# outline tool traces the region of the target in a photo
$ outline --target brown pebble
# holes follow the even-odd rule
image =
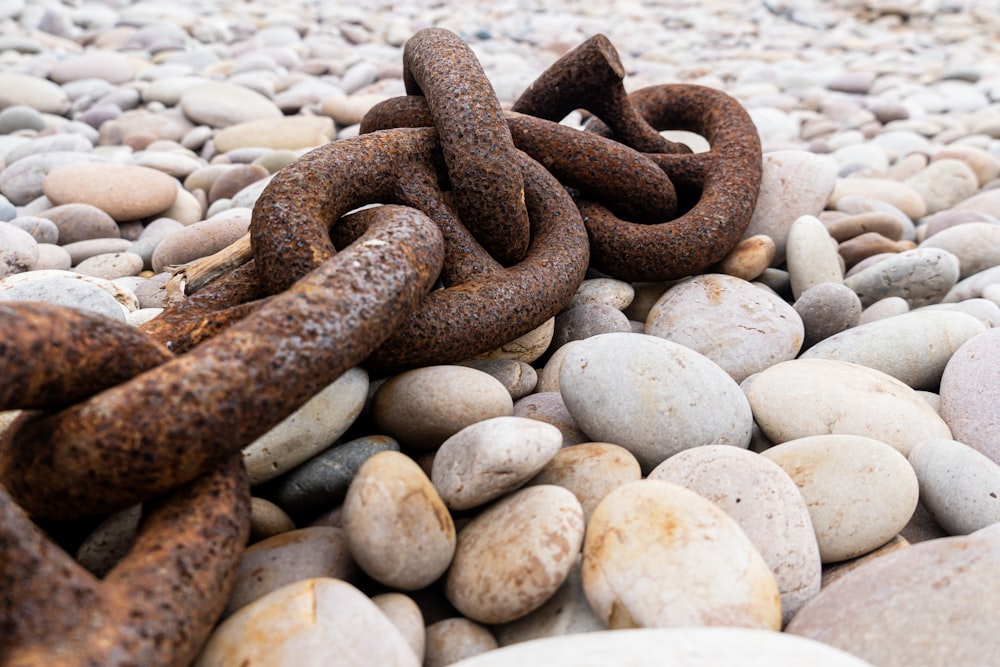
[[[759,276],[769,267],[775,256],[776,247],[773,239],[765,235],[755,235],[744,239],[722,260],[718,267],[719,272],[740,278],[750,282]]]
[[[231,198],[245,187],[257,181],[267,177],[269,173],[266,168],[255,164],[244,164],[231,167],[223,172],[214,180],[208,193],[208,199],[209,203],[225,198]]]
[[[844,261],[846,267],[850,268],[867,258],[877,254],[886,253],[897,253],[917,247],[912,241],[895,241],[877,232],[866,232],[839,244],[838,250]]]
[[[282,533],[294,530],[296,526],[290,517],[279,507],[271,501],[257,497],[251,497],[251,516],[250,543],[258,542]]]
[[[869,232],[876,232],[893,241],[901,239],[905,230],[902,221],[896,216],[886,213],[873,211],[854,215],[845,216],[830,222],[825,222],[829,235],[840,243]]]

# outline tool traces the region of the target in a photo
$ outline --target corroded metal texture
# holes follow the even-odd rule
[[[0,486],[0,663],[7,667],[127,665],[188,665],[197,653],[224,608],[235,581],[236,571],[249,534],[250,498],[248,480],[240,458],[236,455],[209,473],[173,492],[170,496],[145,506],[143,524],[130,552],[101,582],[48,540]]]
[[[492,257],[504,265],[521,260],[527,251],[529,240],[529,223],[524,201],[523,186],[518,170],[512,168],[514,148],[499,102],[475,54],[458,36],[448,30],[431,28],[419,31],[405,43],[403,57],[403,80],[407,94],[425,96],[438,133],[441,148],[454,194],[456,207],[463,222]]]
[[[722,259],[740,239],[748,226],[756,204],[762,169],[760,140],[752,121],[736,100],[717,90],[695,85],[662,85],[642,89],[631,94],[630,99],[654,128],[688,130],[704,135],[711,147],[711,152],[691,155],[657,154],[650,155],[671,178],[680,193],[687,193],[689,208],[682,216],[658,224],[638,225],[617,218],[608,208],[597,202],[578,201],[590,237],[593,266],[604,273],[629,281],[660,281],[696,274]]]
[[[9,428],[0,441],[0,479],[23,508],[39,517],[65,518],[103,513],[154,497],[191,479],[266,432],[344,372],[364,360],[425,297],[439,273],[443,254],[439,229],[418,210],[390,206],[366,234],[255,312],[189,352],[63,411],[20,422],[19,428]]]
[[[559,122],[575,109],[586,109],[608,124],[617,139],[642,152],[655,153],[691,153],[686,145],[670,141],[649,125],[629,100],[623,84],[625,71],[617,52],[606,36],[599,34],[590,38],[566,54],[552,65],[524,91],[512,107],[512,111]]]

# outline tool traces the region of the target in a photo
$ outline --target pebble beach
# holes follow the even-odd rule
[[[385,375],[357,365],[242,451],[253,494],[250,538],[224,611],[194,655],[174,664],[227,667],[297,665],[505,666],[524,665],[955,667],[1000,664],[1000,317],[1000,4],[995,0],[637,0],[463,3],[428,0],[357,4],[287,0],[132,2],[125,0],[0,0],[0,302],[49,301],[142,328],[169,307],[168,282],[178,268],[225,250],[247,235],[255,203],[275,174],[318,146],[357,136],[363,115],[378,102],[403,94],[403,47],[424,28],[446,28],[469,44],[505,109],[554,61],[594,34],[605,34],[621,56],[627,91],[660,84],[696,84],[723,91],[743,105],[759,136],[764,158],[760,193],[743,241],[701,275],[664,282],[626,282],[591,270],[565,309],[536,330],[472,359]],[[103,578],[128,551],[143,513],[134,505],[53,536],[88,571]],[[713,150],[703,136],[676,130],[664,134],[698,152]],[[19,405],[0,405],[0,428],[8,428]],[[562,124],[581,129],[587,117],[576,110]],[[31,364],[31,359],[10,359],[0,340],[0,363]]]

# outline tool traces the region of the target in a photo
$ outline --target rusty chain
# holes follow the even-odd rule
[[[23,410],[0,435],[0,665],[189,664],[226,603],[248,530],[249,491],[238,453],[353,365],[390,369],[460,361],[523,335],[557,314],[570,300],[589,267],[622,280],[664,280],[697,273],[722,259],[744,233],[755,205],[761,170],[760,140],[744,109],[723,93],[698,86],[666,85],[625,93],[623,66],[609,41],[598,34],[558,60],[504,113],[471,49],[451,32],[432,28],[415,34],[404,47],[404,95],[372,108],[357,136],[317,148],[277,174],[254,207],[249,241],[223,273],[140,330],[66,308],[22,302],[0,305],[0,364],[8,380],[0,390],[0,410]],[[102,582],[85,572],[45,537],[32,520],[97,516],[145,502],[144,525],[131,551]],[[686,129],[705,135],[711,152],[696,154],[659,134],[663,129]],[[559,123],[576,108],[594,115],[584,132]]]

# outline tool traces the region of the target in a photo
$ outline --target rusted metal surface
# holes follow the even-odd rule
[[[680,217],[654,225],[640,225],[621,220],[598,202],[578,201],[590,237],[593,266],[604,273],[629,281],[660,281],[696,274],[722,259],[739,240],[749,224],[758,197],[762,166],[760,141],[752,121],[736,100],[721,92],[707,87],[690,85],[662,85],[642,89],[631,94],[629,99],[656,130],[677,129],[699,133],[709,141],[711,152],[691,155],[657,154],[650,155],[672,179],[683,202],[686,194],[690,208]]]
[[[66,518],[100,514],[151,498],[189,480],[266,432],[347,370],[363,361],[426,295],[440,271],[443,254],[441,236],[435,224],[413,208],[391,207],[363,236],[255,312],[189,352],[55,414],[43,414],[6,431],[0,443],[0,478],[20,505],[37,517]]]
[[[0,664],[6,667],[141,665],[187,665],[193,660],[225,606],[233,586],[238,565],[249,534],[250,498],[248,480],[238,455],[160,501],[147,504],[139,534],[128,555],[102,580],[97,579],[49,541],[0,486]]]

